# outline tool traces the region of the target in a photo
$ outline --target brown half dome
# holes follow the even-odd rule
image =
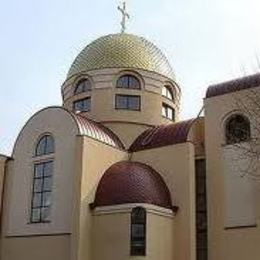
[[[98,185],[95,198],[93,205],[95,207],[116,205],[134,203],[142,203],[151,204],[166,208],[172,209],[172,204],[170,192],[164,181],[159,173],[149,166],[139,162],[122,161],[113,165],[105,172]]]

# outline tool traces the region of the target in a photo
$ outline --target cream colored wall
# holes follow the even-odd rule
[[[174,205],[178,206],[179,210],[173,222],[173,228],[174,230],[173,237],[174,242],[173,247],[173,259],[180,260],[194,260],[195,258],[195,201],[195,171],[194,167],[195,162],[194,147],[193,143],[185,143],[176,145],[142,151],[133,154],[131,158],[132,161],[139,161],[148,164],[160,173],[170,190]]]
[[[173,243],[174,245],[173,236],[173,215],[160,212],[160,208],[152,210],[150,205],[144,205],[137,205],[146,208],[147,212],[146,237],[146,256],[130,256],[131,216],[131,208],[123,207],[120,210],[120,205],[118,205],[117,210],[110,210],[104,213],[95,213],[93,220],[93,228],[95,231],[93,238],[93,248],[94,252],[92,260],[98,260],[102,259],[111,260],[123,260],[132,259],[136,260],[140,259],[159,260],[173,260]]]
[[[126,160],[128,156],[126,152],[118,150],[114,148],[96,141],[87,137],[79,137],[78,144],[81,148],[82,151],[81,158],[78,159],[78,163],[82,166],[80,166],[82,174],[78,183],[79,197],[78,214],[75,214],[78,216],[77,223],[75,223],[76,230],[74,235],[79,240],[74,244],[75,255],[77,260],[92,260],[92,250],[91,243],[93,235],[93,224],[89,204],[94,201],[95,192],[99,181],[106,170],[113,164],[117,162],[122,160]]]
[[[113,131],[116,135],[120,137],[120,139],[123,143],[126,149],[128,149],[137,137],[146,130],[150,128],[152,128],[148,126],[139,124],[122,123],[118,122],[119,123],[105,123],[106,126]]]
[[[195,150],[195,156],[198,158],[205,157],[205,126],[204,117],[199,117],[201,118],[197,118],[193,123],[188,136],[188,140],[192,142],[194,144]]]
[[[74,163],[75,149],[75,137],[78,132],[77,126],[68,112],[60,108],[47,108],[34,115],[27,123],[21,132],[14,147],[13,156],[13,160],[9,164],[7,175],[4,200],[3,231],[3,236],[20,236],[67,233],[71,232],[72,211],[73,201]],[[51,222],[42,224],[29,224],[30,220],[30,210],[31,204],[34,163],[39,161],[34,155],[35,147],[40,136],[45,133],[51,133],[55,141],[55,155],[43,157],[40,161],[44,160],[54,159],[53,192],[51,215]]]
[[[256,199],[257,204],[255,206],[257,227],[247,228],[241,228],[230,230],[224,230],[227,223],[227,218],[230,214],[235,215],[231,212],[226,210],[227,202],[227,179],[225,175],[227,172],[227,163],[223,157],[225,148],[224,131],[224,121],[233,111],[245,113],[241,104],[247,104],[245,97],[251,93],[249,89],[224,95],[211,98],[205,100],[205,138],[206,142],[207,174],[208,215],[209,255],[209,260],[242,260],[246,259],[255,260],[259,259],[260,253],[259,242],[260,244],[259,209],[258,200]],[[233,201],[234,211],[246,213],[248,205],[244,204],[238,197]],[[238,192],[239,187],[238,182],[233,182],[233,188]],[[255,194],[255,198],[259,198],[259,186]],[[253,126],[252,131],[253,136],[256,134]],[[244,192],[242,188],[240,195]],[[253,91],[260,91],[259,88]],[[240,206],[240,210],[235,208]],[[249,104],[245,107],[250,108]],[[240,101],[243,97],[243,103]],[[251,215],[252,211],[247,213]],[[252,123],[252,127],[255,123],[255,122]],[[254,121],[256,119],[250,118]]]
[[[232,227],[247,226],[256,225],[256,207],[257,199],[255,190],[256,180],[249,177],[245,175],[251,164],[251,160],[249,158],[245,158],[244,153],[246,149],[251,149],[245,142],[243,145],[243,149],[234,148],[233,144],[222,147],[222,154],[223,168],[225,196],[225,208],[224,223],[225,227]]]
[[[63,235],[61,236],[25,237],[21,237],[7,238],[2,242],[2,246],[5,250],[1,252],[1,260],[47,260],[45,259],[54,260],[71,260],[70,253],[70,235]]]
[[[8,157],[0,154],[0,215],[2,215],[2,200],[4,184],[5,176],[6,173],[5,172],[6,170]]]

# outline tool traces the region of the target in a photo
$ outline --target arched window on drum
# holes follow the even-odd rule
[[[116,87],[119,88],[136,89],[139,90],[141,89],[141,85],[140,80],[136,77],[132,75],[124,75],[122,76],[117,80]]]

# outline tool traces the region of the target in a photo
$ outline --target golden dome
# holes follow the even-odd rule
[[[132,68],[141,69],[158,73],[174,80],[174,73],[165,55],[152,43],[141,37],[130,34],[122,33],[120,34],[113,34],[101,37],[90,44],[79,54],[73,63],[68,73],[68,78],[79,73],[98,69],[111,68]]]

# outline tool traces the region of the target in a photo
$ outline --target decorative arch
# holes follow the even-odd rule
[[[77,80],[75,85],[74,92],[75,95],[80,94],[85,92],[93,90],[92,89],[92,84],[89,78],[88,77],[84,77],[82,78],[81,78]]]
[[[143,82],[142,82],[143,80],[141,76],[139,74],[132,71],[122,71],[118,76],[115,83],[117,88],[121,88],[132,89],[141,90],[142,88]]]
[[[175,94],[173,88],[170,84],[165,84],[162,89],[162,96],[165,97],[170,100],[173,101],[175,100]]]

